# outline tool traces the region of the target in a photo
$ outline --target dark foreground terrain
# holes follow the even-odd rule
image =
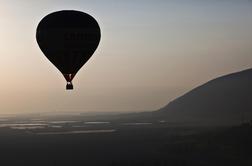
[[[248,126],[224,127],[193,127],[177,126],[165,122],[141,123],[98,122],[68,121],[44,121],[37,119],[32,122],[12,122],[14,121],[1,122],[0,135],[0,166],[7,166],[11,165],[20,166],[170,166],[206,166],[227,165],[252,166],[252,128]]]

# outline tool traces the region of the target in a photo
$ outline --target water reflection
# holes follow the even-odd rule
[[[71,127],[76,128],[81,128],[86,127],[88,126],[82,125],[74,125]]]
[[[20,130],[25,130],[30,129],[28,130],[37,129],[43,129],[46,127],[44,126],[17,126],[15,127],[10,127],[11,129]]]
[[[58,124],[71,123],[76,123],[81,121],[69,121],[65,120],[67,121],[52,121],[48,123],[54,124]]]
[[[111,133],[117,131],[114,129],[111,129],[107,130],[82,130],[72,131],[56,132],[44,132],[36,133],[39,135],[59,135],[74,134],[83,134],[98,133]]]
[[[4,118],[0,118],[0,122],[5,122],[9,120],[10,119]]]
[[[145,122],[146,123],[124,123],[121,125],[151,125],[153,123],[149,123]]]
[[[56,125],[52,125],[49,127],[54,128],[62,128],[64,126]]]
[[[47,124],[39,123],[3,123],[5,124],[0,124],[0,127],[34,127],[43,126],[47,126]]]
[[[85,122],[85,124],[91,125],[104,124],[110,124],[110,122],[100,122],[95,121],[91,122]]]

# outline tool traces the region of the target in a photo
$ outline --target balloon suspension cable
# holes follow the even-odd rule
[[[76,74],[63,74],[67,82],[66,89],[67,90],[73,90],[73,87],[72,80],[75,75]]]
[[[73,86],[72,82],[67,82],[66,89],[67,90],[73,90]]]

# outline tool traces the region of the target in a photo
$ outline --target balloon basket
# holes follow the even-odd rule
[[[67,83],[66,88],[66,90],[73,90],[73,84],[71,83]]]

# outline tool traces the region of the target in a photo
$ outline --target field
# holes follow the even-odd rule
[[[250,126],[216,127],[199,127],[170,124],[166,122],[138,122],[102,121],[83,121],[79,119],[75,122],[73,119],[66,121],[61,120],[21,119],[9,119],[1,122],[0,127],[0,152],[1,159],[0,164],[6,166],[10,165],[29,166],[63,166],[67,165],[76,166],[93,166],[97,165],[104,166],[182,166],[191,166],[234,165],[252,165],[252,129]]]

